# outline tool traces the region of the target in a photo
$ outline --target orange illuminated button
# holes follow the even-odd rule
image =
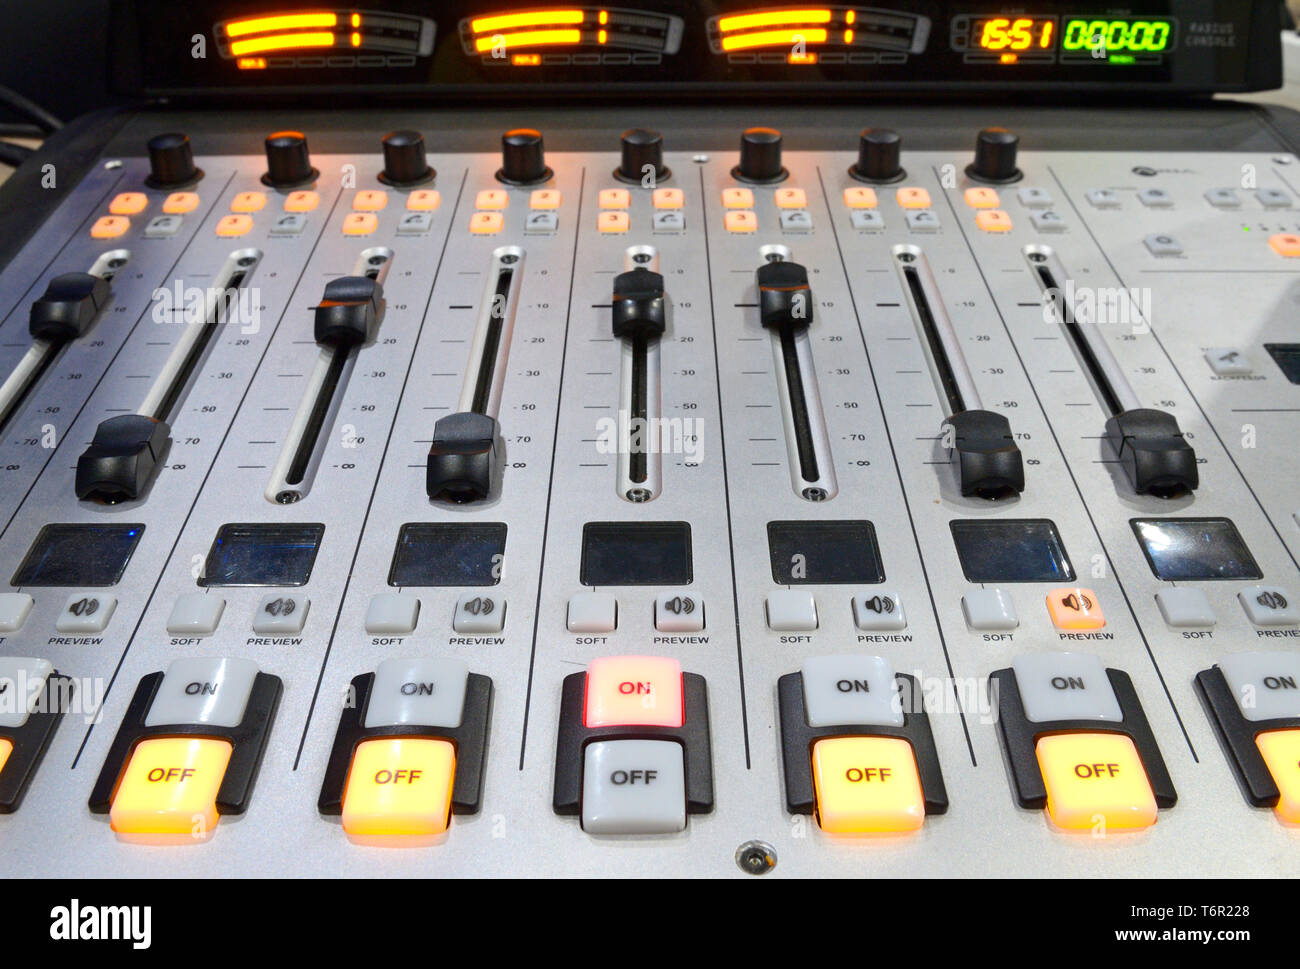
[[[551,210],[560,208],[562,197],[560,191],[553,189],[539,189],[531,192],[529,201],[530,209],[537,210]]]
[[[904,187],[897,191],[896,198],[900,207],[908,209],[925,209],[931,206],[930,195],[926,189],[917,187]]]
[[[684,193],[682,189],[674,188],[657,188],[652,195],[652,203],[655,209],[680,209],[684,207]]]
[[[843,197],[845,205],[851,209],[872,209],[877,207],[878,201],[875,190],[868,187],[850,187],[843,190]]]
[[[197,208],[200,203],[200,199],[197,193],[191,192],[175,192],[167,196],[163,203],[162,209],[165,214],[186,214]]]
[[[409,193],[407,197],[406,208],[412,211],[429,211],[436,210],[440,204],[440,193],[436,190],[417,190]]]
[[[615,188],[600,190],[598,197],[598,206],[602,209],[627,209],[630,204],[630,193],[627,189]]]
[[[501,210],[507,207],[509,200],[509,195],[505,190],[495,189],[479,191],[476,196],[475,207],[481,210]]]
[[[774,193],[774,200],[777,207],[783,209],[802,209],[807,207],[807,198],[804,190],[797,188],[781,188]]]
[[[1285,233],[1270,236],[1269,244],[1279,255],[1289,258],[1295,258],[1300,257],[1300,235]]]
[[[1274,809],[1279,817],[1291,824],[1300,824],[1300,728],[1261,732],[1256,738],[1256,743],[1280,792],[1280,797]]]
[[[378,228],[378,216],[371,212],[352,212],[344,217],[342,228],[343,234],[351,236],[371,235]]]
[[[973,187],[965,190],[964,197],[967,205],[976,209],[994,209],[998,208],[1000,201],[998,194],[994,189],[987,187]]]
[[[1128,736],[1116,733],[1072,733],[1043,736],[1036,743],[1036,754],[1047,792],[1047,810],[1054,823],[1063,829],[1078,830],[1133,829],[1148,827],[1157,821],[1157,805],[1136,747]]]
[[[130,223],[129,219],[123,216],[108,215],[98,218],[91,228],[91,237],[97,239],[110,239],[120,237],[129,229]]]
[[[851,736],[820,740],[814,744],[812,754],[813,773],[819,823],[824,831],[843,834],[904,832],[918,830],[925,820],[924,801],[914,754],[910,744],[902,738],[862,736]]]
[[[214,832],[218,818],[215,803],[233,747],[227,740],[199,737],[169,737],[142,740],[134,749],[117,787],[110,811],[111,828],[124,836],[172,836],[180,843],[205,840]]]
[[[265,205],[267,200],[265,193],[256,191],[239,192],[233,197],[230,206],[231,211],[237,213],[254,213],[260,211]]]
[[[588,727],[619,725],[646,725],[678,727],[684,723],[682,674],[679,662],[673,658],[634,656],[597,658],[588,666],[583,724]]]
[[[598,213],[596,222],[599,233],[626,233],[630,227],[630,218],[626,211],[610,210]]]
[[[285,198],[283,204],[284,211],[302,213],[314,211],[319,206],[320,198],[319,193],[309,190],[291,191]]]
[[[109,210],[112,214],[125,216],[134,215],[144,211],[148,204],[148,198],[145,194],[136,192],[121,193],[114,197],[110,204]]]
[[[353,199],[353,211],[381,211],[386,207],[388,200],[388,193],[378,190],[363,190],[357,192]]]
[[[728,209],[749,209],[754,207],[754,196],[752,190],[747,188],[732,187],[723,189],[722,194],[722,205]]]
[[[500,232],[504,225],[504,216],[499,212],[484,211],[486,212],[476,212],[470,217],[469,228],[472,234],[492,234]]]
[[[1012,229],[1012,221],[1009,215],[1004,210],[996,209],[984,209],[976,213],[976,224],[983,231],[996,233],[1007,232]]]
[[[415,737],[391,737],[364,741],[355,749],[344,793],[341,824],[349,837],[362,842],[372,839],[415,839],[442,834],[449,824],[455,768],[455,747],[450,741]]]
[[[1096,594],[1091,589],[1081,588],[1060,588],[1051,591],[1046,598],[1047,608],[1054,624],[1057,628],[1071,630],[1082,630],[1102,628],[1105,624],[1105,617]]]
[[[13,747],[12,741],[6,738],[0,738],[0,773],[2,773],[5,765],[12,751]]]
[[[241,236],[249,232],[253,226],[252,216],[241,214],[224,215],[216,224],[215,231],[218,236],[227,237]]]
[[[724,226],[729,232],[744,233],[749,233],[757,230],[757,217],[752,211],[726,211],[724,218]]]

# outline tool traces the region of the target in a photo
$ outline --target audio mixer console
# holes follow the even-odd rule
[[[87,123],[48,148],[59,186],[42,198],[39,171],[19,173],[5,195],[34,194],[38,216],[10,209],[0,301],[0,679],[1,852],[9,869],[52,875],[826,874],[843,876],[1300,874],[1300,450],[1300,122],[1288,113],[1223,102],[1088,106],[795,104],[771,102],[423,107],[157,106]],[[918,59],[949,43],[979,72],[988,24],[936,14],[890,28],[890,50]],[[737,23],[682,14],[645,27],[664,59],[736,40]],[[1250,78],[1197,80],[1148,27],[1136,67],[1149,85],[1252,87]],[[460,58],[489,27],[415,19],[388,39]],[[141,89],[179,88],[158,57]],[[249,62],[230,87],[277,67]],[[222,58],[245,36],[226,25]]]

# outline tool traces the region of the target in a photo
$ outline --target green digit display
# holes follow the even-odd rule
[[[1162,52],[1168,49],[1172,32],[1172,24],[1169,20],[1149,19],[1088,19],[1076,18],[1067,21],[1062,38],[1062,50],[1067,51],[1092,51],[1105,54]]]

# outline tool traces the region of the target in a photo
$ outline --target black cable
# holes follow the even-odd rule
[[[26,97],[7,87],[0,85],[0,103],[35,124],[47,133],[55,131],[62,127],[62,122],[55,116]]]
[[[0,140],[0,163],[16,168],[34,153],[33,149],[20,145]]]

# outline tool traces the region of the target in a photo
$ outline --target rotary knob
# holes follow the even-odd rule
[[[631,129],[621,134],[621,165],[613,174],[621,181],[651,187],[670,176],[671,172],[663,163],[663,140],[660,132],[644,129]]]
[[[148,186],[161,189],[180,187],[197,181],[203,177],[203,172],[195,166],[192,147],[187,135],[178,132],[158,135],[149,140],[147,147],[150,164],[150,174],[144,179]]]
[[[554,172],[545,164],[544,145],[541,133],[532,129],[521,128],[506,132],[502,138],[502,168],[495,174],[498,180],[511,185],[525,185],[541,183],[551,178]]]
[[[742,134],[739,164],[732,169],[732,176],[739,180],[752,183],[768,183],[780,181],[788,177],[788,171],[781,165],[782,137],[779,131],[764,126],[746,129]]]
[[[423,137],[419,132],[411,130],[399,130],[388,133],[382,140],[384,168],[378,177],[381,182],[396,187],[409,187],[429,181],[436,175],[435,171],[428,165]]]
[[[881,128],[867,128],[860,132],[858,161],[850,169],[851,176],[861,181],[877,183],[897,182],[906,176],[900,164],[901,148],[901,137],[897,131]]]
[[[265,150],[269,169],[262,177],[263,184],[280,189],[294,188],[315,181],[320,173],[312,166],[306,136],[300,132],[290,131],[280,131],[269,135],[265,140]]]
[[[1019,180],[1023,176],[1017,166],[1018,136],[1005,128],[992,127],[981,130],[978,135],[974,160],[966,169],[967,175],[973,179],[987,183],[1002,184]]]

